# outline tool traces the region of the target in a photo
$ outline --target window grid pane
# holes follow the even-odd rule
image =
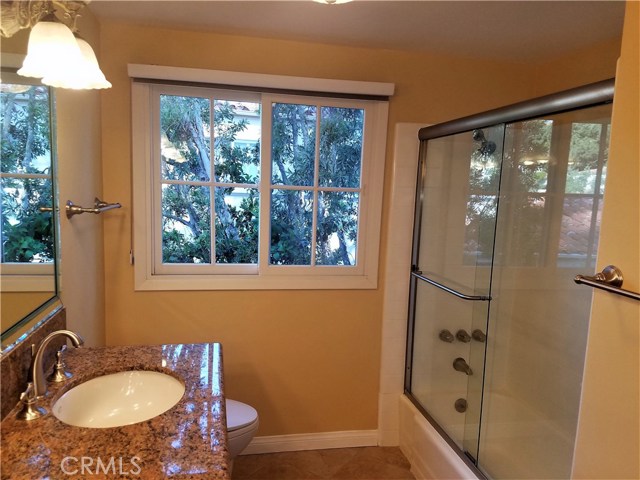
[[[311,236],[313,220],[313,212],[314,192],[309,190],[274,189],[271,194],[271,239],[269,259],[271,265],[311,265]]]
[[[49,89],[45,86],[30,86],[19,84],[9,84],[3,83],[3,90],[0,94],[0,119],[3,125],[2,147],[0,158],[0,172],[4,173],[29,174],[50,174],[51,161],[50,130],[50,110]]]
[[[273,185],[281,184],[285,185],[306,187],[314,185],[314,173],[315,167],[317,106],[280,103],[273,103],[272,108],[272,175],[271,181]]]
[[[271,265],[352,266],[357,264],[357,246],[363,142],[364,109],[273,103],[272,132],[271,219],[271,242],[268,261]],[[291,231],[285,232],[287,225],[292,226]]]
[[[225,183],[255,184],[259,183],[260,167],[260,138],[261,119],[260,104],[256,102],[244,102],[225,100],[214,100],[214,169],[216,182]]]
[[[356,188],[360,187],[362,147],[364,118],[364,110],[352,108],[322,107],[320,125],[320,146],[319,185],[323,187],[341,187]]]
[[[162,263],[167,264],[257,264],[258,234],[258,188],[260,160],[260,103],[187,96],[160,94],[160,134],[162,233]],[[212,133],[214,144],[214,165],[210,162]]]
[[[0,190],[2,194],[2,204],[0,209],[2,226],[0,239],[1,247],[1,263],[53,263],[54,257],[54,228],[51,212],[41,212],[40,208],[48,208],[53,209],[52,198],[52,179],[32,178],[18,178],[2,177],[0,181]]]
[[[233,264],[258,264],[259,202],[259,190],[255,188],[225,188],[215,188],[215,257],[216,263]]]
[[[2,233],[0,241],[0,263],[53,263],[54,255],[54,227],[52,213],[39,211],[41,207],[53,209],[53,198],[51,174],[51,116],[49,87],[43,86],[3,83],[0,95],[0,120],[3,126],[0,159],[0,171],[3,175],[0,180]]]
[[[160,95],[160,147],[162,180],[169,180],[198,181],[205,182],[210,181],[210,145],[211,113],[210,102],[208,98],[168,95]]]
[[[210,202],[210,189],[206,187],[180,184],[162,184],[162,262],[168,264],[211,264],[211,225]]]
[[[317,222],[316,265],[334,265],[351,266],[356,264],[356,254],[358,231],[359,194],[352,192],[319,192]]]

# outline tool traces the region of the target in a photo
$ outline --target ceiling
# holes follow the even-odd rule
[[[350,3],[335,5],[320,4],[313,1],[195,1],[157,0],[153,1],[109,0],[93,0],[88,7],[101,21],[112,20],[151,26],[168,26],[173,28],[211,31],[223,33],[364,47],[430,52],[451,55],[518,61],[536,61],[557,56],[621,37],[624,12],[624,0],[597,1],[477,1],[376,1],[356,0]]]

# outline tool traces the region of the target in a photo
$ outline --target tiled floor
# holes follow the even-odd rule
[[[306,480],[325,479],[358,480],[380,480],[415,479],[409,470],[411,466],[398,447],[363,447],[341,449],[315,450],[256,455],[244,455],[236,458],[232,476],[233,480]]]

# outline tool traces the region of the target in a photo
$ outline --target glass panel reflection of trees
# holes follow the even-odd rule
[[[492,226],[496,215],[497,186],[500,182],[501,209],[505,209],[510,223],[510,241],[505,244],[519,245],[517,253],[508,251],[497,252],[504,265],[523,266],[595,267],[599,219],[603,199],[609,136],[609,106],[598,108],[588,121],[574,121],[576,114],[571,112],[507,125],[504,141],[504,153],[500,172],[500,159],[476,146],[470,155],[469,188],[465,226],[465,264],[490,262],[493,248],[493,228],[482,229],[482,225]]]

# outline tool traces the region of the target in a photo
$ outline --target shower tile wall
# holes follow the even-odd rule
[[[404,390],[404,370],[407,324],[407,305],[409,293],[409,278],[407,273],[410,269],[411,261],[412,228],[415,197],[417,162],[419,144],[417,131],[425,125],[408,123],[400,123],[396,125],[392,181],[390,196],[389,225],[386,251],[382,332],[382,341],[378,419],[379,445],[384,446],[398,445],[400,435],[399,414],[399,403]]]

